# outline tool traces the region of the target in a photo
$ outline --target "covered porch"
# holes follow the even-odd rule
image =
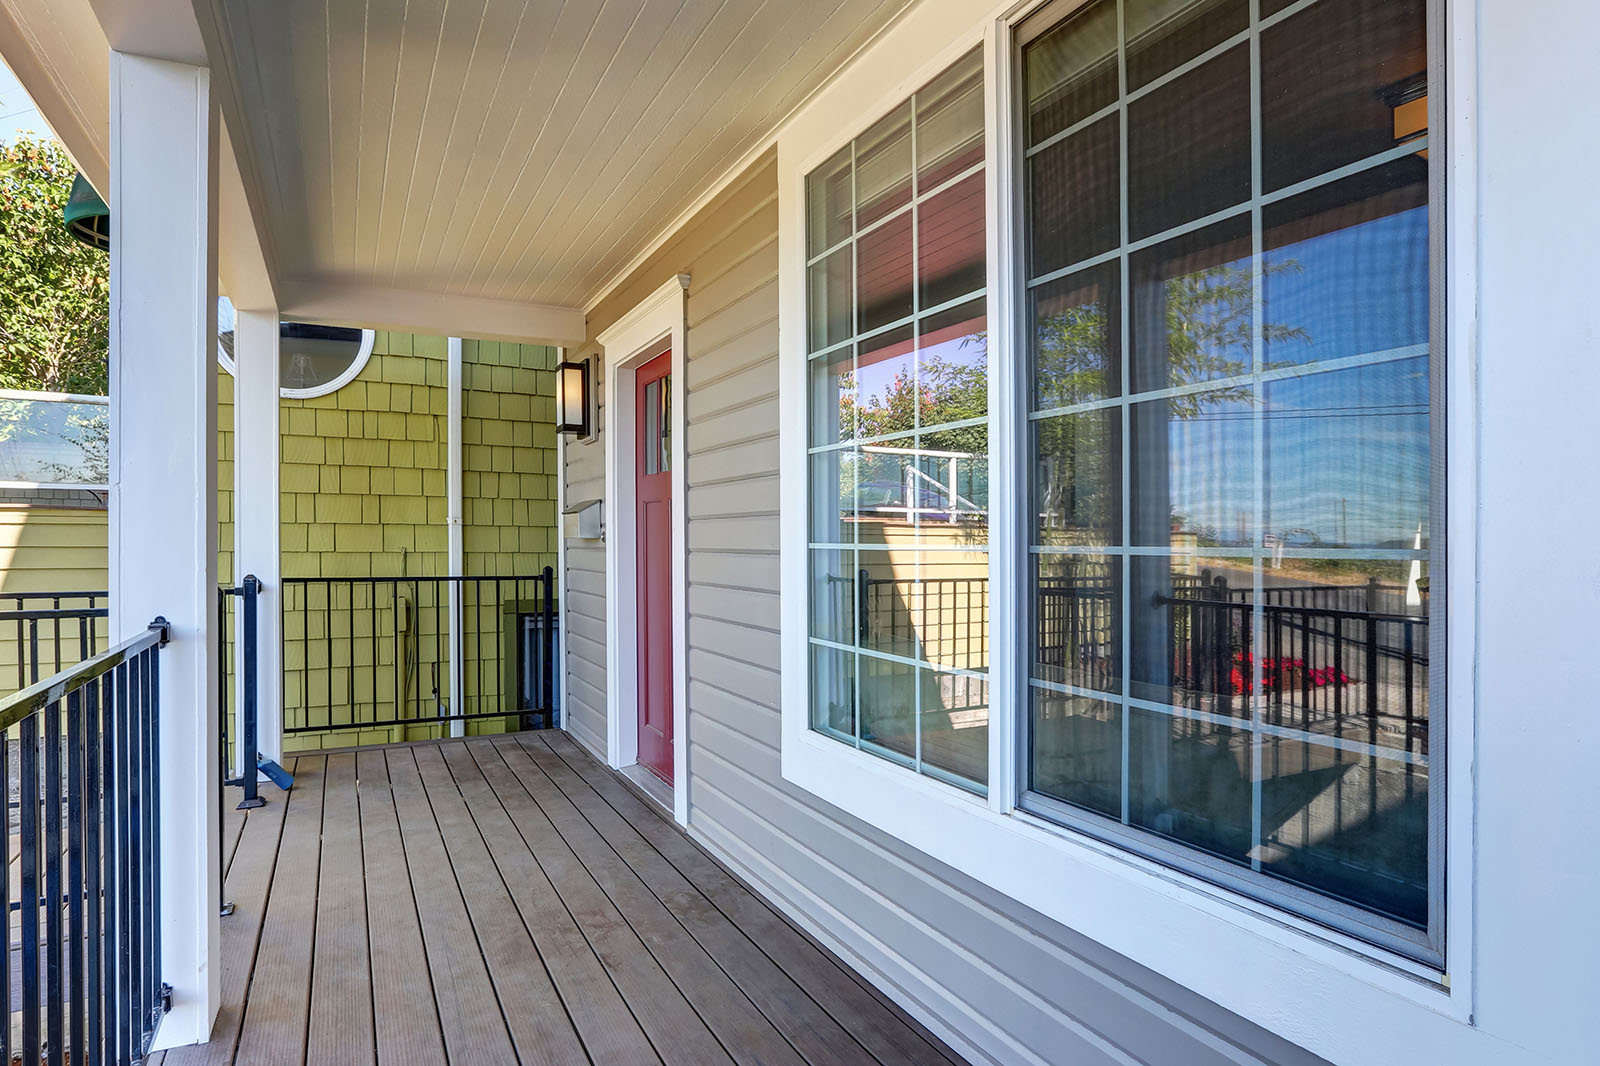
[[[671,823],[623,777],[601,766],[561,732],[541,732],[348,750],[294,758],[295,788],[248,812],[228,809],[223,836],[229,914],[221,923],[221,1009],[209,1043],[156,1053],[149,1061],[160,1064],[476,1063],[921,1064],[944,1066],[963,1061],[825,949],[781,916]]]

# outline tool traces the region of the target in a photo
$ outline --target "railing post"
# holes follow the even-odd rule
[[[239,700],[241,711],[241,733],[238,742],[241,747],[241,783],[244,793],[237,809],[251,809],[264,805],[265,800],[258,795],[258,692],[257,679],[258,653],[257,598],[261,584],[254,574],[245,576],[242,584],[241,633],[243,668],[239,683]]]
[[[542,698],[546,716],[545,720],[548,727],[557,726],[554,698],[555,651],[554,572],[553,567],[547,566],[543,570],[543,583],[544,589],[542,630],[543,652],[543,669],[542,673],[543,689]]]

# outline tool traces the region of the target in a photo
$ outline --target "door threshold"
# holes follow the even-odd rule
[[[675,815],[673,788],[643,765],[638,763],[621,768],[620,772],[663,809],[670,819]]]

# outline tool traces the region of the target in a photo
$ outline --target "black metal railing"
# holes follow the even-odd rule
[[[106,642],[108,593],[104,591],[70,592],[0,592],[0,695],[15,692],[94,655]]]
[[[554,678],[556,611],[553,568],[546,567],[541,574],[513,576],[397,578],[284,578],[283,583],[284,733],[289,734],[336,731],[358,732],[497,718],[516,719],[522,729],[556,725]],[[451,662],[460,663],[460,678],[451,679]]]
[[[7,741],[0,750],[0,768],[10,799],[8,832],[0,846],[0,866],[16,861],[15,899],[10,880],[0,891],[9,918],[6,929],[7,965],[0,969],[0,997],[8,1006],[7,1024],[0,1028],[0,1061],[74,1066],[135,1063],[146,1053],[171,995],[161,980],[158,785],[160,650],[167,642],[167,623],[159,617],[145,633],[0,700],[0,727]]]

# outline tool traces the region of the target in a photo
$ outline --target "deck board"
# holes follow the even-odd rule
[[[559,756],[751,939],[790,973],[847,1031],[855,1035],[883,1063],[915,1063],[924,1066],[948,1066],[963,1060],[901,1011],[869,987],[855,973],[774,910],[660,814],[621,777],[602,766],[563,733],[540,734],[541,741]]]
[[[558,1066],[588,1066],[589,1059],[540,954],[520,918],[438,747],[414,749],[414,756],[432,804],[434,814],[488,970],[521,1062]]]
[[[303,1062],[311,985],[311,971],[323,806],[323,759],[300,758],[293,769],[296,781],[284,809],[284,822],[236,1054],[237,1063]]]
[[[266,790],[268,806],[224,820],[225,840],[238,828],[226,881],[237,910],[222,923],[222,1006],[212,1042],[151,1057],[160,1066],[322,1066],[326,1064],[493,1066],[959,1066],[961,1061],[711,858],[619,777],[558,734],[526,734],[301,756],[291,793]]]
[[[384,752],[370,749],[357,754],[358,798],[365,880],[374,1018],[379,1063],[446,1062],[442,1028],[435,1002],[409,868],[401,838]]]
[[[724,970],[733,981],[811,1066],[867,1066],[878,1061],[681,873],[656,850],[551,749],[538,739],[528,738],[521,744],[538,766],[604,840],[650,888],[681,925]]]
[[[627,920],[635,928],[658,961],[740,1066],[803,1066],[803,1060],[774,1024],[674,917],[634,870],[620,857],[533,759],[530,750],[511,738],[494,742],[518,773],[521,785],[527,789]],[[549,753],[538,743],[530,746]]]
[[[523,839],[466,745],[447,745],[442,750],[453,777],[517,909],[525,929],[529,931],[569,1015],[594,1063],[631,1063],[647,1066],[661,1061],[602,964]]]
[[[447,1055],[453,1066],[504,1066],[517,1060],[505,1018],[456,878],[412,749],[398,749],[387,753],[386,762],[408,864]]]
[[[666,1066],[725,1066],[732,1061],[642,941],[639,932],[620,914],[579,857],[567,845],[538,804],[522,788],[516,773],[496,747],[473,746],[474,754],[518,830],[536,854],[561,899],[592,946]]]
[[[337,755],[326,758],[320,869],[316,908],[316,930],[306,1057],[306,1066],[358,1066],[375,1063],[376,1049],[360,823],[355,758],[351,755]]]

